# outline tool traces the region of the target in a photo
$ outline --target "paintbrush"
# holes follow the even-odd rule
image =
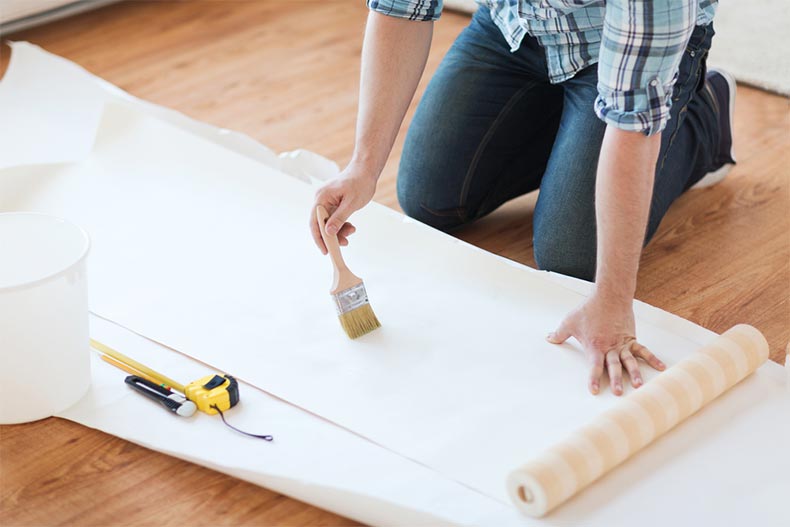
[[[379,328],[380,324],[370,304],[362,279],[356,276],[349,270],[342,257],[337,237],[326,232],[325,224],[329,216],[325,208],[319,205],[316,210],[316,214],[322,238],[327,248],[334,267],[334,278],[330,293],[334,297],[340,323],[344,330],[352,340]]]

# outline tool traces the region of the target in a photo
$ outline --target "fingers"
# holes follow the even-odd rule
[[[664,371],[666,367],[664,363],[660,360],[644,346],[635,341],[631,345],[631,351],[633,355],[644,360],[653,368],[658,371]]]
[[[623,369],[627,371],[632,387],[637,388],[645,384],[637,358],[643,359],[655,369],[663,372],[666,366],[645,347],[636,342],[633,330],[626,332],[622,326],[610,323],[608,312],[602,312],[599,306],[593,308],[585,304],[565,318],[556,330],[546,336],[547,341],[554,344],[561,344],[572,336],[581,343],[590,362],[590,373],[588,383],[589,390],[594,396],[600,392],[600,383],[604,372],[608,372],[609,382],[613,394],[619,396],[623,394]],[[624,319],[633,325],[632,317],[625,313]]]
[[[622,364],[628,373],[631,380],[631,383],[634,388],[638,388],[643,383],[639,366],[637,361],[628,349],[623,349],[620,353],[620,359]]]
[[[347,246],[349,242],[347,238],[357,230],[351,223],[345,223],[338,234],[338,239],[339,245],[343,246]]]
[[[600,380],[604,371],[604,355],[600,353],[593,353],[591,356],[592,367],[588,385],[590,392],[594,395],[598,395],[600,388]]]
[[[342,236],[347,237],[354,233],[356,230],[355,226],[353,224],[346,222],[341,228],[339,232],[338,231],[338,236]]]
[[[349,217],[354,211],[349,200],[344,199],[327,221],[326,228],[327,233],[331,235],[339,235],[341,229],[344,225]]]
[[[312,235],[315,243],[319,249],[323,254],[327,254],[327,250],[324,242],[321,236],[317,220],[313,215],[310,220],[310,226]],[[341,228],[337,235],[339,245],[344,246],[348,246],[348,237],[356,232],[356,227],[349,223],[345,223]]]
[[[564,343],[567,339],[573,336],[571,326],[567,318],[560,324],[558,329],[553,332],[549,333],[546,338],[548,342],[555,344],[560,344]]]
[[[322,254],[326,255],[328,251],[321,235],[315,210],[314,206],[311,211],[309,223],[312,236],[314,241],[316,245],[322,253]]]
[[[609,375],[611,388],[614,394],[619,396],[623,393],[622,382],[622,367],[619,353],[615,350],[611,350],[606,353],[606,364]]]
[[[332,213],[326,222],[326,234],[337,236],[339,245],[344,246],[348,246],[348,237],[356,231],[355,227],[346,221],[354,210],[350,199],[346,199],[341,195],[336,195],[324,188],[316,192],[316,202],[311,212],[310,219],[310,228],[313,239],[316,245],[323,254],[327,254],[327,247],[322,237],[315,211],[315,206],[320,205]]]
[[[375,193],[376,177],[371,177],[366,171],[355,166],[349,165],[338,178],[328,182],[316,192],[314,206],[321,205],[328,211],[329,217],[320,232],[311,224],[311,231],[317,246],[326,254],[326,245],[318,236],[321,232],[329,236],[336,236],[339,245],[348,245],[348,236],[354,232],[354,227],[346,223],[352,214],[370,201]]]

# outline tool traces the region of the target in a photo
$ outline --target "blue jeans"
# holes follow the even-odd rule
[[[597,65],[590,66],[561,84],[549,84],[544,50],[533,37],[525,37],[519,50],[513,54],[485,9],[480,9],[447,53],[424,94],[408,132],[399,169],[397,189],[401,207],[407,215],[446,232],[484,216],[512,198],[540,188],[534,216],[534,255],[540,268],[593,281],[596,263],[595,183],[597,163],[606,125],[594,115],[593,104],[597,94]],[[719,134],[716,105],[705,87],[705,59],[714,32],[712,25],[696,27],[681,63],[674,91],[670,122],[663,132],[645,244],[650,240],[671,203],[708,172],[724,164],[717,157]]]

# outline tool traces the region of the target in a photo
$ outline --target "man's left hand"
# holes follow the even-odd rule
[[[591,364],[591,371],[588,388],[593,395],[600,392],[600,380],[606,367],[613,393],[618,396],[623,393],[623,368],[627,371],[634,389],[640,387],[643,382],[637,358],[641,358],[656,370],[663,371],[666,366],[644,346],[636,341],[633,308],[629,305],[621,305],[593,296],[564,319],[557,330],[548,335],[547,340],[555,344],[560,344],[573,337],[580,342]]]

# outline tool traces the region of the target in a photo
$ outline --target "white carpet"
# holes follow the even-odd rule
[[[787,33],[790,26],[790,2],[786,0],[726,0],[720,4],[714,23],[717,34],[714,38],[708,65],[721,67],[734,75],[738,81],[785,95],[790,97],[790,46],[788,46]]]
[[[714,39],[708,65],[722,68],[733,74],[738,81],[785,95],[790,97],[790,49],[786,34],[790,25],[790,0],[726,0],[720,3],[714,24],[717,33]],[[476,8],[475,0],[445,0],[444,4],[447,8],[471,12]]]

